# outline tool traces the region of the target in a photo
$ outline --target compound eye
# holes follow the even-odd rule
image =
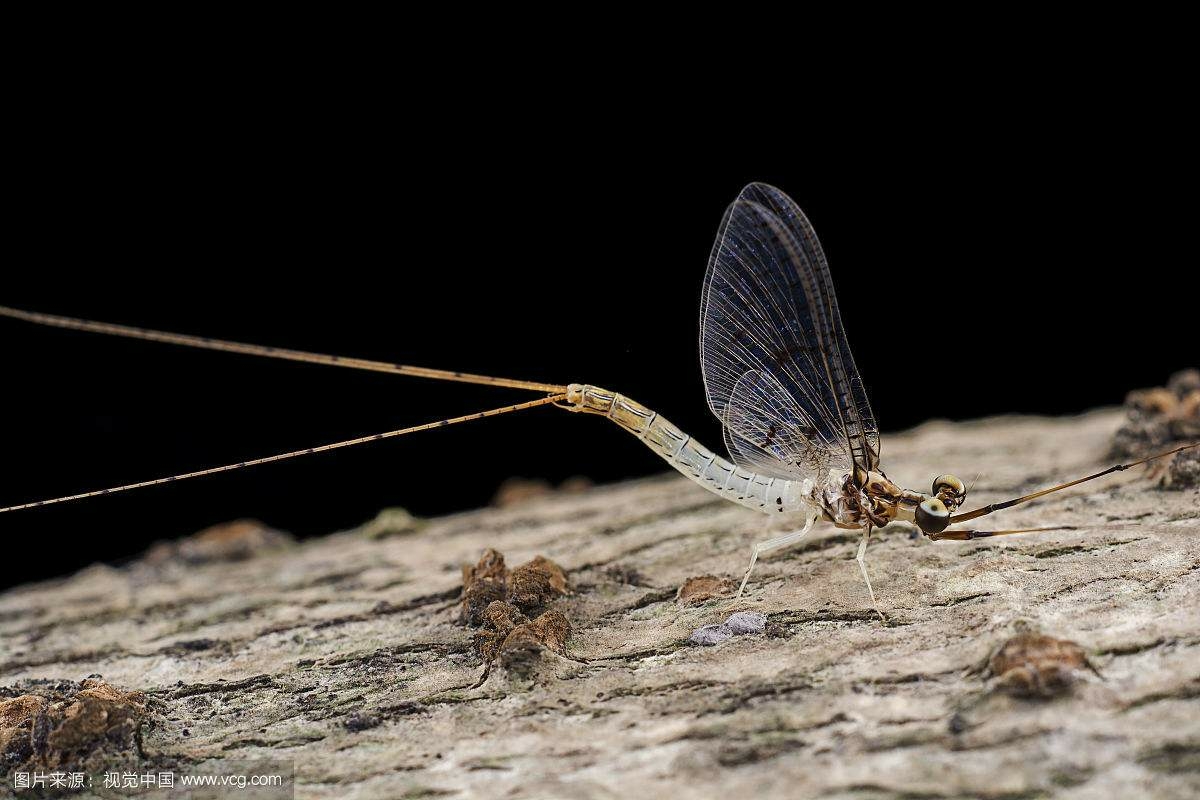
[[[924,533],[938,533],[944,530],[948,526],[950,519],[950,512],[942,501],[936,498],[929,498],[918,505],[915,514],[915,520],[917,524]]]
[[[953,496],[960,496],[965,494],[966,488],[962,481],[954,475],[947,474],[938,476],[933,480],[932,493],[936,495],[941,493],[943,489],[948,490],[949,494]]]

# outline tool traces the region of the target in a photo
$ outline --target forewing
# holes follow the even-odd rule
[[[766,453],[778,461],[776,471],[792,476],[809,473],[807,465],[841,464],[875,470],[878,464],[878,432],[843,329],[825,257],[810,224],[793,201],[777,189],[763,184],[750,184],[727,210],[711,255],[703,292],[701,319],[701,362],[710,409],[727,427],[733,424],[731,458],[749,468],[760,470]],[[791,432],[766,448],[753,437],[773,430]]]

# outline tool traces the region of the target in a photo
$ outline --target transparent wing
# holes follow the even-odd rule
[[[809,475],[835,465],[877,469],[880,437],[846,339],[825,257],[809,222],[790,198],[766,184],[749,184],[726,212],[712,252],[704,287],[701,314],[701,363],[710,408],[726,427],[726,442],[735,463],[763,474],[785,477]]]
[[[820,443],[815,433],[820,424],[795,402],[773,374],[761,371],[747,371],[738,381],[725,407],[722,419],[726,444],[734,462],[761,475],[790,478],[803,474],[817,474],[825,472],[831,464],[831,451]]]

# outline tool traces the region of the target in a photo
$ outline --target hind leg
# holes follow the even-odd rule
[[[738,591],[736,597],[740,597],[743,593],[748,580],[756,563],[758,557],[761,553],[787,546],[799,540],[808,533],[817,518],[818,514],[810,514],[803,529],[786,535],[758,542],[753,547],[749,565]]]

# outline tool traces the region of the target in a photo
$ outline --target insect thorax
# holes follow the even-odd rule
[[[894,520],[912,520],[915,506],[926,497],[922,494],[905,489],[894,483],[881,472],[871,471],[861,487],[854,481],[854,472],[833,473],[824,491],[819,493],[818,498],[825,517],[839,526],[851,528],[861,528],[869,525],[881,527]]]

